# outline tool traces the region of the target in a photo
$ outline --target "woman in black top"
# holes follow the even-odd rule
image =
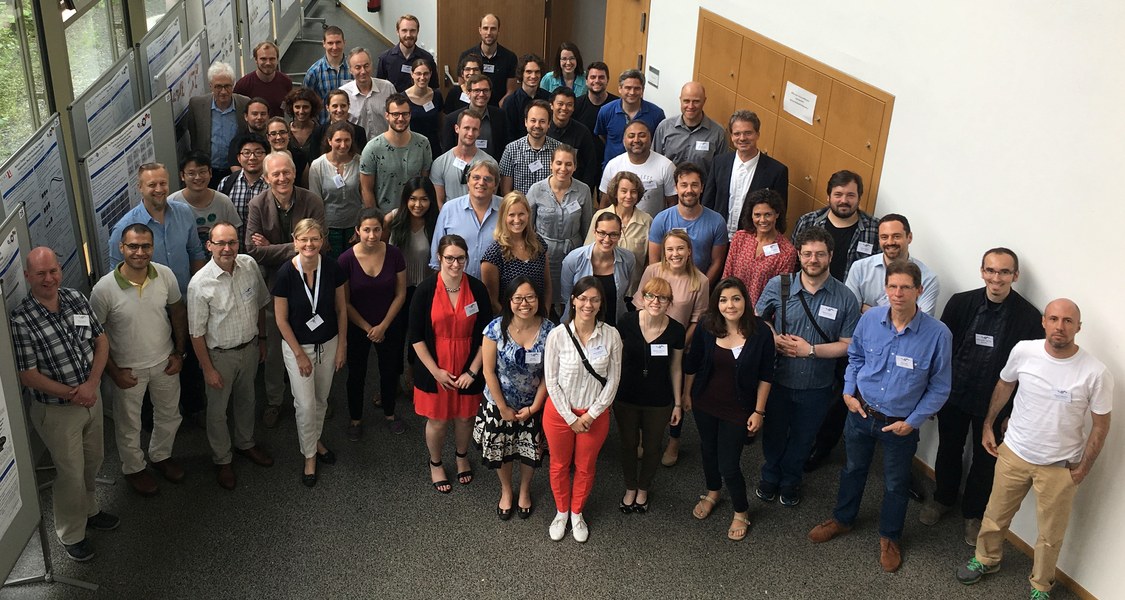
[[[718,502],[722,483],[726,482],[734,510],[734,516],[727,535],[729,539],[739,541],[745,538],[749,525],[746,483],[739,464],[747,433],[755,433],[761,428],[774,371],[775,351],[772,333],[766,324],[753,314],[746,286],[736,278],[726,278],[719,282],[711,294],[708,310],[702,318],[684,365],[686,393],[683,402],[685,409],[693,410],[701,441],[701,454],[708,492],[695,505],[693,514],[698,520],[707,518]]]
[[[619,507],[622,513],[647,513],[650,485],[660,460],[659,450],[665,426],[678,424],[681,419],[682,362],[685,334],[684,326],[666,315],[672,300],[672,288],[668,281],[655,276],[641,289],[642,311],[627,313],[621,317],[617,327],[623,342],[621,383],[613,406],[620,433],[621,445],[620,455],[626,490]],[[643,440],[645,451],[641,459],[637,459],[638,445]]]
[[[282,352],[294,399],[295,414],[301,450],[305,458],[302,482],[310,488],[317,483],[317,461],[333,465],[336,456],[320,441],[333,375],[346,364],[346,339],[347,317],[345,292],[346,276],[335,261],[324,259],[320,252],[327,234],[326,228],[318,221],[310,218],[299,221],[294,227],[293,238],[297,255],[282,265],[277,272],[272,292],[277,325],[284,341]]]

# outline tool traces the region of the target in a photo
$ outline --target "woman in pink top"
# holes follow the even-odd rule
[[[744,283],[750,296],[751,306],[755,305],[767,282],[775,276],[795,271],[797,251],[784,233],[784,202],[774,190],[765,189],[752,192],[744,204],[739,221],[739,227],[731,241],[722,278],[736,277]]]
[[[663,278],[671,284],[674,299],[667,309],[667,314],[685,327],[686,331],[685,345],[689,345],[697,322],[706,309],[710,291],[707,276],[694,266],[691,239],[683,230],[672,230],[667,233],[662,242],[662,252],[661,261],[647,267],[640,280],[638,289],[642,289],[649,280],[656,277]],[[645,308],[645,300],[638,294],[633,300],[639,311]]]

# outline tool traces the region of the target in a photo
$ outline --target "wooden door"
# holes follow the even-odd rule
[[[644,69],[646,58],[650,0],[608,0],[606,6],[604,49],[604,60],[609,68],[610,91],[616,93],[617,87],[617,77],[626,69]]]
[[[496,14],[500,21],[499,43],[519,56],[530,52],[547,57],[547,0],[490,0],[486,2],[479,0],[437,0],[437,54],[438,68],[442,75],[444,88],[447,82],[444,76],[446,68],[455,79],[458,75],[457,64],[462,51],[481,42],[478,30],[481,18],[486,14]]]

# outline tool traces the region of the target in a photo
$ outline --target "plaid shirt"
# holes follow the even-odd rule
[[[219,186],[220,192],[230,186],[227,194],[231,200],[242,223],[238,228],[239,241],[244,239],[245,229],[248,218],[248,212],[250,200],[268,188],[264,176],[260,176],[254,184],[250,184],[246,179],[243,170],[223,178]],[[233,180],[233,185],[229,180]]]
[[[543,146],[540,150],[536,150],[531,147],[526,136],[508,144],[503,153],[499,166],[501,175],[505,177],[512,177],[514,181],[514,189],[526,194],[533,184],[548,177],[551,173],[551,162],[554,151],[559,145],[558,141],[550,137],[545,137]],[[530,168],[538,160],[539,168],[532,172]]]
[[[355,78],[350,72],[346,59],[342,60],[338,68],[332,68],[328,63],[326,57],[320,57],[307,71],[303,80],[303,85],[311,89],[320,96],[324,105],[320,118],[320,122],[327,122],[328,115],[327,110],[327,96],[329,92],[339,88],[345,83]]]
[[[858,225],[848,246],[848,254],[845,269],[842,280],[846,280],[847,275],[854,263],[858,260],[879,253],[878,232],[878,222],[871,216],[862,211],[857,209],[859,216]],[[798,220],[793,230],[791,239],[795,240],[800,232],[812,226],[825,227],[829,207],[803,214]],[[860,253],[857,246],[861,243],[870,244],[871,252],[865,253]]]
[[[74,289],[59,288],[59,309],[56,314],[49,311],[30,293],[11,314],[11,327],[18,371],[35,369],[48,378],[68,386],[78,386],[88,379],[92,369],[95,340],[104,333],[104,328],[94,315],[93,311],[86,298]],[[67,404],[68,400],[47,395],[40,391],[31,389],[32,396],[36,401],[48,404]],[[89,326],[75,326],[75,315],[85,315],[89,320]]]

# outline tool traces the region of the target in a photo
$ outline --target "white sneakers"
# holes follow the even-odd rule
[[[565,537],[566,527],[569,517],[569,513],[563,512],[558,512],[549,527],[549,535],[551,540],[556,541],[561,541]]]
[[[573,537],[576,542],[583,543],[587,541],[589,535],[589,531],[587,525],[584,520],[582,515],[578,513],[573,513],[571,517],[572,533]]]

